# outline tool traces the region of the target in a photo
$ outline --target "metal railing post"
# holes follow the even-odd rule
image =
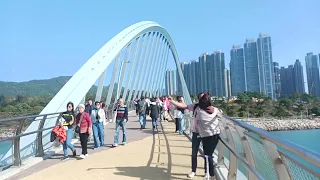
[[[20,121],[19,125],[16,130],[15,136],[18,136],[13,139],[14,150],[13,154],[14,159],[13,164],[15,166],[21,166],[21,162],[20,149],[20,136],[19,136],[21,133],[23,127],[25,123],[26,119],[24,119]]]
[[[278,179],[280,180],[291,179],[288,171],[285,165],[282,161],[281,157],[277,149],[276,145],[267,140],[262,138],[262,141],[267,152],[273,164],[275,170],[277,174]]]
[[[39,131],[37,134],[37,151],[36,156],[38,157],[42,157],[44,154],[43,143],[42,139],[43,131]],[[39,124],[38,129],[39,130],[43,129],[47,115],[45,115],[42,120],[41,120]]]
[[[235,155],[231,153],[230,152],[229,165],[228,180],[234,180],[236,179],[237,167],[237,159]],[[224,129],[226,133],[227,138],[227,142],[231,147],[231,148],[235,149],[235,145],[234,140],[232,136],[232,133],[230,127],[226,121],[227,120],[222,119],[221,121],[225,129]]]

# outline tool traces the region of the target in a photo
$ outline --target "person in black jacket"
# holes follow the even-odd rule
[[[89,98],[88,103],[85,107],[85,112],[89,113],[90,116],[92,112],[92,111],[94,108],[93,103],[91,99],[90,100]]]
[[[68,147],[70,148],[72,152],[74,157],[76,156],[76,151],[74,147],[71,143],[71,142],[73,135],[73,126],[75,121],[74,112],[74,104],[71,102],[70,101],[67,105],[67,111],[62,114],[61,120],[61,124],[66,130],[67,138],[65,142],[63,144],[63,148],[64,156],[62,160],[67,160],[68,158],[68,153],[67,149]]]
[[[152,98],[151,101],[150,106],[149,110],[150,108],[150,116],[152,120],[153,131],[154,130],[156,129],[158,132],[157,124],[158,126],[158,121],[160,114],[160,107],[158,103],[157,103],[155,98]]]

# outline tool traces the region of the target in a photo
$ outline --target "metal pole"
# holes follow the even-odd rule
[[[104,80],[106,72],[106,70],[100,75],[99,80],[96,94],[95,101],[99,101],[101,100],[102,92],[103,94]]]
[[[110,82],[107,95],[105,103],[107,107],[108,104],[109,106],[113,95],[114,88],[116,75],[118,67],[118,66],[120,59],[120,52],[115,59],[113,68],[113,72],[112,73]]]
[[[147,43],[148,39],[148,37],[146,41],[145,39],[147,38],[144,36],[149,36],[146,34],[145,33],[141,39],[141,41],[139,51],[135,68],[132,81],[131,80],[130,90],[128,98],[128,101],[132,102],[131,101],[136,97],[132,95],[136,94],[138,88],[136,87],[135,89],[135,81],[136,83],[137,84],[138,84],[141,74],[142,73],[137,74],[140,64],[141,58],[140,59],[143,49],[144,45],[143,47],[145,40]],[[138,77],[138,82],[136,82],[136,78]],[[134,90],[134,93],[133,92]]]
[[[130,61],[122,61],[121,64],[119,74],[118,80],[117,91],[116,96],[116,100],[118,100],[120,95],[121,90],[119,91],[120,86],[120,82],[122,74],[122,71],[124,63],[130,63]]]

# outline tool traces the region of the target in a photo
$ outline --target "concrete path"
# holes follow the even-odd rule
[[[9,179],[39,180],[73,179],[93,179],[98,180],[113,179],[117,180],[134,179],[144,180],[189,179],[185,176],[190,172],[191,158],[191,142],[183,135],[179,135],[174,132],[175,127],[173,122],[166,122],[162,123],[159,129],[160,132],[153,135],[150,120],[146,130],[139,130],[139,124],[137,119],[132,113],[128,127],[128,144],[125,146],[120,146],[116,148],[112,148],[104,147],[94,151],[91,150],[88,157],[83,160],[73,159],[63,162],[56,159],[48,159],[25,171]],[[106,136],[107,140],[106,143],[112,144],[114,128],[109,128],[115,124],[108,125],[109,131]],[[200,167],[197,172],[201,175],[192,179],[203,179],[204,170]],[[199,166],[203,166],[203,161],[200,157],[198,161]]]

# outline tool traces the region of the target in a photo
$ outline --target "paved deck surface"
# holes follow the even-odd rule
[[[74,180],[85,179],[105,180],[108,179],[122,180],[129,179],[151,180],[182,179],[189,179],[185,176],[190,172],[191,158],[191,142],[183,135],[179,135],[174,132],[175,127],[172,121],[162,123],[159,127],[159,133],[153,134],[150,121],[147,124],[147,129],[143,130],[139,130],[138,118],[132,113],[130,113],[130,119],[128,123],[128,144],[124,146],[120,146],[116,148],[107,147],[113,142],[114,124],[108,124],[106,132],[106,143],[110,144],[94,151],[90,149],[89,155],[86,159],[80,160],[76,158],[63,162],[60,161],[62,153],[41,162],[33,167],[26,170],[9,179],[39,180],[74,179]],[[198,176],[192,179],[203,179],[204,171],[201,167],[198,170]],[[198,163],[199,167],[203,165],[203,160],[199,158]],[[79,144],[75,145],[80,148]]]

